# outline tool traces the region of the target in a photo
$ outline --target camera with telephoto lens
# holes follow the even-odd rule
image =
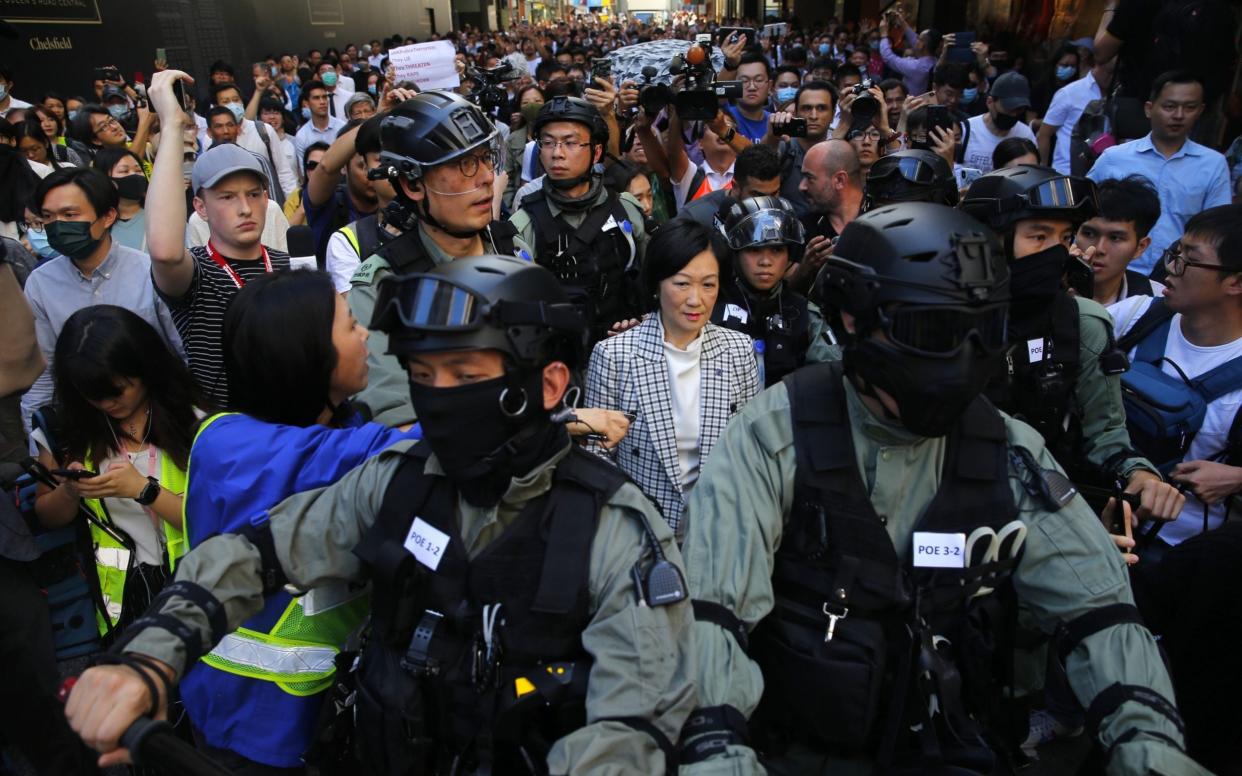
[[[873,85],[872,81],[868,78],[864,78],[860,83],[846,89],[844,93],[856,95],[850,109],[853,120],[854,128],[869,126],[874,120],[880,109],[880,102],[869,91]]]
[[[715,81],[716,74],[711,63],[711,35],[700,35],[698,41],[683,55],[675,55],[670,62],[669,71],[675,76],[684,75],[686,80],[682,91],[676,94],[673,101],[679,116],[684,121],[709,121],[717,115],[720,99],[736,100],[742,96],[742,84],[738,81]]]
[[[503,119],[507,122],[508,117],[506,112],[509,101],[508,92],[499,84],[517,79],[518,75],[512,62],[503,61],[498,67],[487,69],[471,67],[466,76],[476,83],[476,88],[468,95],[468,99],[480,107],[486,115],[495,120]]]
[[[642,81],[640,85],[638,102],[647,117],[652,120],[674,100],[674,93],[668,85],[654,82],[659,72],[655,66],[644,66],[641,71]]]

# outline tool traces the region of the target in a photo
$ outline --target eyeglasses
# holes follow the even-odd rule
[[[484,166],[489,170],[494,170],[498,162],[498,154],[496,150],[492,149],[482,154],[472,154],[461,157],[457,160],[458,168],[464,178],[472,178],[478,173],[480,166]]]
[[[586,147],[590,144],[572,140],[566,140],[560,141],[549,138],[541,138],[538,142],[540,149],[545,150],[555,150],[559,147],[563,147],[566,153],[571,154],[582,148]]]
[[[119,126],[119,122],[114,118],[109,116],[101,120],[101,122],[93,125],[93,132],[98,133],[111,126],[115,125]]]
[[[849,135],[849,139],[856,139],[860,138],[868,140],[878,141],[881,139],[882,135],[879,130],[873,128],[866,130],[858,130],[852,131]]]
[[[1174,277],[1182,277],[1188,267],[1194,267],[1231,272],[1242,271],[1237,268],[1223,265],[1189,260],[1183,254],[1180,241],[1175,241],[1163,252],[1162,261],[1166,268],[1169,276]]]
[[[754,86],[761,86],[766,85],[769,81],[768,76],[756,76],[754,77],[745,77],[738,79],[743,86],[744,87],[753,85]]]

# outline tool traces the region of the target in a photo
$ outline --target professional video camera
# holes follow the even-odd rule
[[[737,81],[716,81],[716,72],[711,64],[712,36],[700,33],[695,44],[684,54],[675,55],[669,63],[669,72],[675,76],[685,76],[683,89],[674,96],[669,88],[658,84],[647,84],[640,93],[640,104],[649,116],[653,116],[671,101],[676,107],[679,117],[684,121],[709,121],[717,115],[720,99],[736,100],[742,96],[742,84]],[[644,68],[643,75],[648,82],[653,75]]]
[[[467,72],[467,77],[475,82],[476,88],[468,95],[468,99],[476,104],[492,119],[508,121],[507,109],[509,104],[509,97],[506,89],[500,86],[501,83],[516,80],[519,76],[512,62],[503,61],[497,67],[486,69],[471,67]]]

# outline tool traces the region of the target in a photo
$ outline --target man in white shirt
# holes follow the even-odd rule
[[[298,170],[299,164],[295,147],[292,138],[285,133],[283,107],[282,103],[277,99],[265,97],[261,102],[259,108],[259,119],[271,129],[279,138],[280,148],[285,157],[291,172]],[[286,190],[287,193],[292,190]]]
[[[1194,380],[1233,359],[1242,358],[1242,205],[1223,205],[1203,211],[1188,222],[1177,252],[1167,258],[1164,303],[1174,314],[1167,332],[1160,369],[1171,377]],[[1242,401],[1242,385],[1208,403],[1206,417],[1181,460],[1172,470],[1170,480],[1186,489],[1186,504],[1177,519],[1164,527],[1150,545],[1150,562],[1158,561],[1162,551],[1204,531],[1220,527],[1226,519],[1226,506],[1232,496],[1242,492],[1242,461],[1221,462],[1214,459],[1227,450],[1227,439]],[[1153,302],[1149,297],[1131,297],[1108,308],[1116,323],[1118,338],[1130,330]],[[1133,362],[1137,347],[1129,353]]]
[[[15,109],[31,107],[30,103],[25,102],[12,96],[12,90],[13,84],[11,71],[7,65],[0,64],[0,118],[6,118],[9,112]]]
[[[235,143],[264,159],[275,173],[280,183],[281,193],[286,195],[299,186],[296,174],[289,165],[281,147],[277,133],[268,126],[259,127],[255,121],[245,118],[245,105],[239,88],[233,83],[215,86],[214,100],[215,104],[229,109],[237,120],[238,131]],[[283,196],[279,197],[283,204]]]
[[[1064,175],[1071,175],[1070,145],[1073,131],[1087,105],[1094,100],[1102,99],[1102,92],[1112,80],[1116,57],[1106,63],[1096,64],[1087,75],[1068,84],[1055,93],[1037,136],[1037,140],[1042,164],[1051,166]]]
[[[320,63],[318,77],[327,90],[329,97],[329,115],[348,121],[346,104],[355,92],[353,80],[340,74],[339,66],[335,57],[328,56]]]
[[[1029,83],[1025,77],[1011,70],[995,80],[987,98],[988,112],[972,118],[968,121],[968,136],[964,150],[963,165],[980,170],[985,174],[993,170],[993,151],[1001,141],[1011,137],[1020,137],[1035,142],[1036,138],[1028,125],[1020,120],[1031,106]]]
[[[731,143],[750,144],[745,138],[738,139],[735,121],[729,114],[719,110],[715,119],[705,124],[701,144],[704,160],[700,165],[694,165],[685,151],[680,121],[674,114],[670,116],[670,127],[665,140],[676,207],[680,211],[688,202],[715,191],[731,188],[737,154]]]
[[[347,123],[344,119],[333,117],[329,114],[329,94],[323,83],[318,81],[310,81],[302,86],[302,103],[310,110],[311,118],[299,129],[294,138],[294,144],[299,165],[307,147],[317,142],[322,142],[330,146],[336,139],[337,133]]]

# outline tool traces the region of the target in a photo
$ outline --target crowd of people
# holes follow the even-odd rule
[[[919,29],[898,4],[876,19],[710,21],[681,11],[660,22],[595,17],[450,33],[460,87],[426,90],[399,77],[389,55],[411,37],[266,57],[242,73],[223,60],[194,75],[158,60],[144,86],[103,65],[87,91],[25,92],[18,63],[0,64],[0,328],[0,644],[12,670],[0,700],[0,771],[85,774],[131,762],[120,736],[141,716],[169,719],[173,732],[226,771],[239,774],[434,773],[1015,773],[1068,740],[1092,741],[1084,773],[1236,774],[1242,747],[1232,646],[1242,631],[1230,506],[1242,491],[1242,160],[1232,95],[1238,20],[1225,0],[1121,0],[1106,7],[1094,37],[1034,42],[999,25],[961,32]],[[91,663],[59,701],[57,686]]]

